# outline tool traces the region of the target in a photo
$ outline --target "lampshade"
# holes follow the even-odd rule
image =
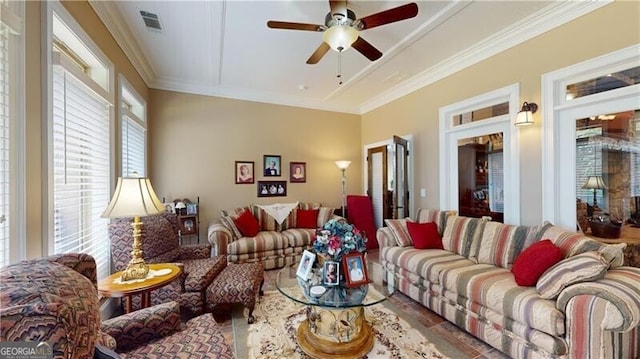
[[[335,25],[326,30],[323,35],[323,41],[329,45],[333,50],[338,51],[343,51],[349,48],[357,39],[359,35],[357,30],[350,26],[342,25]]]
[[[165,211],[165,207],[155,193],[148,178],[128,177],[119,177],[117,184],[116,189],[108,206],[101,217],[104,218],[139,217],[157,214]]]
[[[533,103],[524,102],[521,109],[518,113],[515,120],[515,125],[518,126],[530,125],[534,123],[533,118],[533,113],[537,112],[538,107],[537,104]]]
[[[343,170],[349,167],[351,161],[343,160],[339,161],[335,161],[335,163],[339,169]]]
[[[180,201],[176,203],[175,206],[176,209],[182,209],[186,208],[186,204],[182,201]]]
[[[581,187],[584,189],[607,189],[607,187],[603,180],[601,176],[589,176],[587,180],[583,186]]]

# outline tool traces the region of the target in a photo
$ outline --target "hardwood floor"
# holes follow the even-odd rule
[[[403,294],[398,292],[393,295],[389,300],[404,311],[404,315],[413,317],[418,320],[425,326],[429,328],[452,345],[467,355],[467,358],[451,358],[455,359],[502,359],[509,358],[500,352],[455,326],[455,325]],[[230,306],[217,307],[214,314],[229,344],[233,344],[233,334],[232,323],[230,313]],[[265,282],[263,287],[265,291],[276,290],[275,283],[275,278],[279,269],[265,271]],[[377,250],[368,252],[369,259],[378,258]]]

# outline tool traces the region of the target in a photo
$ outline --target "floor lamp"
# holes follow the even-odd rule
[[[342,160],[340,161],[335,161],[335,162],[337,166],[341,171],[342,175],[341,179],[342,191],[342,217],[346,217],[346,211],[345,213],[346,203],[346,170],[352,161]]]
[[[142,223],[139,217],[152,215],[161,213],[165,211],[165,207],[155,193],[148,178],[128,177],[119,178],[112,198],[107,208],[101,216],[103,218],[111,218],[134,217],[134,222],[131,224],[133,228],[133,241],[131,255],[131,259],[121,276],[121,281],[144,278],[148,275],[149,269],[143,258],[143,253],[141,239],[142,235],[141,233]]]

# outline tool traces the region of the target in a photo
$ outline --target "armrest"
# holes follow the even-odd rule
[[[101,326],[101,330],[105,333],[111,335],[116,341],[118,351],[126,351],[147,343],[153,340],[167,336],[180,330],[181,326],[179,304],[176,302],[167,302],[110,319],[102,321]]]
[[[605,303],[598,306],[605,312],[603,317],[608,319],[601,324],[601,328],[613,331],[624,332],[635,329],[640,323],[640,268],[630,267],[620,267],[608,271],[604,278],[596,281],[578,283],[565,288],[560,294],[557,300],[556,307],[570,315],[572,299],[587,296],[593,298],[597,298],[596,302]]]
[[[220,222],[214,222],[209,225],[207,238],[213,249],[212,251],[212,255],[227,255],[227,248],[228,244],[234,240],[232,232]]]
[[[192,245],[183,245],[179,247],[179,259],[202,259],[211,257],[211,244],[194,244]]]
[[[51,262],[55,262],[66,266],[72,269],[86,277],[97,287],[97,282],[96,263],[93,257],[85,253],[67,253],[65,254],[61,254],[49,256],[37,260],[45,260]]]
[[[397,243],[392,233],[390,228],[386,227],[382,227],[377,230],[376,234],[376,238],[378,242],[379,248],[395,246],[397,246]]]

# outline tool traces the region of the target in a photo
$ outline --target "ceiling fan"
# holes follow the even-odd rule
[[[370,60],[374,61],[383,56],[381,52],[368,42],[359,36],[359,32],[371,28],[415,17],[418,13],[418,7],[416,3],[410,3],[361,18],[357,18],[355,13],[347,7],[347,1],[337,1],[329,0],[330,11],[326,16],[324,25],[276,21],[267,21],[268,28],[324,32],[323,41],[305,63],[310,64],[317,64],[330,49],[340,52],[352,47]]]

